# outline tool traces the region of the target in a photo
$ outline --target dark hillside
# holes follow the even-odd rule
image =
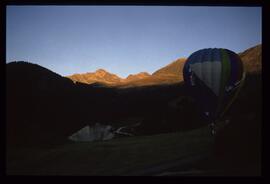
[[[14,62],[7,65],[7,122],[8,142],[16,144],[32,144],[60,142],[66,139],[72,133],[87,124],[93,124],[97,122],[105,122],[110,123],[132,117],[140,117],[145,125],[140,128],[139,134],[147,134],[150,132],[145,127],[150,127],[150,131],[155,133],[166,132],[170,129],[167,121],[166,125],[159,127],[162,123],[160,118],[156,123],[154,120],[158,115],[167,116],[168,108],[168,101],[183,94],[182,83],[167,85],[152,86],[131,88],[110,88],[97,84],[89,85],[77,82],[76,85],[70,80],[46,69],[37,65],[24,62]],[[179,128],[182,123],[175,122]]]

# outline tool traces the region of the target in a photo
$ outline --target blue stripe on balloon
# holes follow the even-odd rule
[[[199,63],[206,62],[204,60],[205,54],[207,50],[206,49],[202,49],[201,51],[200,49],[200,53],[199,51],[197,58],[198,56],[198,62],[195,63]]]
[[[205,49],[200,49],[202,50],[199,50],[195,52],[194,53],[192,58],[191,59],[191,63],[189,64],[191,64],[195,63],[200,62],[200,55],[203,54],[203,50]]]
[[[196,53],[198,52],[193,53],[188,59],[187,62],[190,64],[194,63],[196,59]]]
[[[237,59],[237,57],[235,57],[235,54],[227,50],[226,50],[229,56],[229,60],[231,65],[231,71],[230,78],[228,83],[229,85],[233,85],[237,80],[237,76],[239,71],[239,67]]]
[[[190,66],[189,61],[187,61],[184,66],[183,71],[183,73],[184,81],[188,84],[186,85],[190,85],[189,74],[190,76],[189,68]]]
[[[220,62],[221,60],[221,56],[220,49],[215,48],[214,50],[213,48],[212,55],[212,61],[216,62]]]
[[[213,49],[205,49],[205,52],[203,52],[202,61],[203,62],[207,62],[211,61],[211,50]]]

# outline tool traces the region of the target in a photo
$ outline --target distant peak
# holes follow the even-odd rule
[[[132,80],[145,78],[152,75],[148,74],[150,73],[144,72],[139,72],[141,73],[133,74],[127,75],[129,76],[125,79],[128,80]]]
[[[109,73],[105,70],[103,69],[99,69],[94,72],[96,73]]]
[[[109,73],[103,69],[98,69],[97,71],[96,69],[95,75],[99,77],[103,77],[107,74]]]
[[[137,74],[144,75],[151,75],[147,72],[141,72]]]
[[[148,76],[149,75],[150,77],[150,74],[146,72],[140,72],[136,74],[131,74],[128,76],[136,76],[147,75]]]

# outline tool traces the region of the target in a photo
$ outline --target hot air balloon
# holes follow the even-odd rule
[[[241,60],[239,56],[235,53],[227,49],[217,48],[211,48],[207,49],[202,49],[195,52],[188,57],[184,66],[183,71],[183,75],[184,81],[189,93],[195,100],[204,117],[207,119],[212,126],[220,119],[221,119],[236,98],[243,84],[245,77],[245,73],[243,69],[243,65]]]

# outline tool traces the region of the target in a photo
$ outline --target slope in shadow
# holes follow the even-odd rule
[[[70,135],[87,124],[93,124],[97,122],[107,122],[112,123],[132,117],[139,117],[143,120],[142,124],[137,131],[137,135],[141,135],[181,130],[188,124],[181,115],[185,116],[189,110],[185,107],[171,106],[171,101],[185,94],[182,83],[178,83],[167,85],[144,86],[140,87],[122,88],[112,88],[100,85],[89,85],[81,83],[74,84],[72,81],[38,65],[24,62],[12,62],[7,65],[7,133],[9,145],[16,144],[38,144],[55,143],[63,141]]]

